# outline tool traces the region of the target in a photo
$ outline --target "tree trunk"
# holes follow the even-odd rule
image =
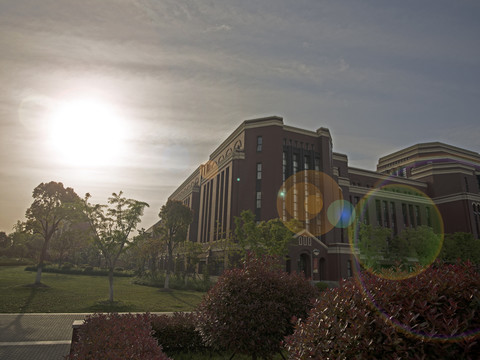
[[[113,284],[113,274],[114,268],[110,266],[108,275],[109,281],[109,301],[112,302],[114,301]]]
[[[45,259],[48,246],[48,243],[50,239],[48,238],[49,239],[45,239],[40,256],[39,263],[37,268],[37,272],[35,282],[36,286],[37,285],[41,284],[41,277],[44,264],[44,259]]]
[[[169,289],[169,284],[171,268],[173,255],[173,249],[170,243],[168,244],[167,245],[168,255],[167,259],[166,274],[164,286],[165,289]]]
[[[165,277],[164,288],[165,289],[169,289],[169,286],[170,274],[168,269]]]
[[[43,264],[41,266],[39,265],[38,264],[36,277],[35,281],[35,284],[39,284],[41,283],[41,279]]]

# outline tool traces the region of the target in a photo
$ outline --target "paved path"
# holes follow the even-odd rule
[[[5,360],[56,360],[62,359],[69,352],[72,333],[72,324],[74,320],[83,320],[87,314],[0,314],[0,359]]]

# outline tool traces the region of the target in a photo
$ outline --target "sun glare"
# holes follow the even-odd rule
[[[101,166],[115,163],[119,158],[124,147],[126,131],[124,122],[111,105],[94,100],[76,100],[63,102],[56,107],[51,116],[50,123],[51,127],[49,132],[51,144],[58,160],[73,166]]]

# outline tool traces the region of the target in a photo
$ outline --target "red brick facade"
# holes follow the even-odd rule
[[[355,207],[357,218],[368,224],[390,227],[395,234],[408,226],[427,225],[432,226],[443,225],[446,232],[471,232],[478,239],[480,235],[480,154],[440,143],[419,144],[380,158],[376,172],[348,167],[348,156],[332,152],[332,139],[328,129],[320,128],[314,132],[285,125],[282,118],[274,116],[266,118],[245,121],[210,155],[210,159],[198,168],[170,197],[191,207],[195,214],[189,233],[189,240],[212,245],[210,253],[217,249],[217,263],[222,258],[215,243],[233,230],[234,218],[244,210],[251,210],[258,220],[298,218],[306,229],[293,238],[285,268],[290,271],[301,271],[315,280],[335,281],[352,275],[352,255],[346,221],[335,216],[338,205]]]

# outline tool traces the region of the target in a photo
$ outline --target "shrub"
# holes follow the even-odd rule
[[[351,279],[342,283],[340,288],[329,289],[322,294],[306,321],[297,323],[294,334],[287,339],[286,346],[291,359],[310,359],[323,358],[348,359],[352,358],[413,359],[476,359],[480,351],[480,344],[478,337],[480,326],[480,277],[472,265],[468,264],[446,265],[436,264],[414,277],[401,280],[389,280],[364,272],[360,274],[359,281]]]
[[[93,272],[94,268],[91,266],[85,266],[83,270],[85,273],[89,273]]]
[[[61,269],[64,270],[69,270],[73,268],[73,264],[69,263],[70,262],[66,262],[62,265]]]
[[[126,359],[167,360],[170,359],[162,352],[161,347],[151,335],[152,331],[149,314],[125,314],[121,315],[114,313],[110,314],[95,314],[87,317],[84,324],[79,330],[78,337],[78,341],[72,344],[72,351],[65,359],[90,359],[103,360]]]
[[[323,292],[324,291],[329,287],[327,283],[320,281],[321,282],[316,282],[315,285],[320,292]]]
[[[161,345],[165,353],[172,355],[179,352],[200,352],[206,350],[206,348],[199,333],[195,329],[195,316],[191,313],[175,313],[171,316],[164,315],[152,316],[152,327],[154,331],[153,335]]]
[[[229,351],[268,358],[273,354],[281,350],[281,341],[283,337],[293,331],[292,317],[304,318],[312,304],[311,300],[317,295],[317,291],[309,282],[299,275],[295,274],[290,275],[277,269],[276,261],[271,258],[256,259],[248,257],[243,268],[225,271],[216,284],[207,294],[197,309],[198,328],[206,344],[217,350]]]

